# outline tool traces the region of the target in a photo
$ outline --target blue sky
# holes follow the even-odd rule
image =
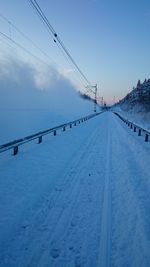
[[[150,42],[150,1],[146,0],[141,1],[139,0],[85,0],[57,0],[53,1],[49,0],[37,0],[52,25],[79,66],[92,84],[98,83],[99,96],[103,96],[107,101],[111,101],[114,97],[118,99],[122,97],[132,89],[136,84],[138,79],[143,80],[150,77],[150,50],[149,46]],[[54,42],[48,35],[45,29],[30,4],[28,0],[5,0],[0,3],[1,14],[5,16],[40,46],[49,56],[52,61],[63,69],[68,73],[73,71],[61,54]],[[42,57],[34,48],[19,36],[11,29],[13,38],[20,42],[36,55]],[[9,26],[1,21],[0,27],[2,32],[9,33]],[[0,45],[5,45],[1,40]]]

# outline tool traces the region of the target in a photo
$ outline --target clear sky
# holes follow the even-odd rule
[[[104,96],[107,102],[115,98],[119,99],[129,92],[136,84],[138,79],[150,78],[150,0],[58,0],[38,0],[39,4],[59,36],[83,72],[91,82],[93,84],[98,83],[98,88],[99,96]],[[66,71],[67,75],[73,71],[61,54],[53,40],[47,33],[28,0],[6,0],[0,2],[0,13],[5,16],[41,47],[57,65],[62,67]],[[15,40],[20,42],[36,55],[40,56],[38,51],[19,37],[12,28],[11,35]],[[0,20],[0,31],[10,34],[8,25]],[[4,44],[0,42],[1,47]]]

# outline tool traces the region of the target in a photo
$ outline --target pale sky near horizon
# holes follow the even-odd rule
[[[49,0],[37,0],[40,6],[61,39],[83,72],[92,84],[98,83],[98,88],[99,96],[103,96],[109,103],[113,99],[119,99],[126,95],[136,84],[138,79],[144,80],[146,78],[150,78],[150,50],[149,46],[150,42],[150,1],[146,0],[113,0],[57,0],[53,1]],[[47,33],[44,27],[31,6],[28,0],[6,0],[0,2],[0,13],[5,16],[23,32],[29,36],[39,47],[47,53],[52,61],[64,68],[64,72],[68,73],[72,71],[65,58],[63,58],[52,38]],[[18,35],[15,33],[14,29],[0,19],[0,31],[12,36],[14,40],[21,43],[29,50],[38,56],[42,56],[35,49]],[[3,46],[3,39],[0,35],[0,45]]]

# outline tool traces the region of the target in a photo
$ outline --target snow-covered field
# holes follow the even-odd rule
[[[142,137],[139,137],[123,124],[119,118],[110,112],[106,112],[82,124],[56,136],[47,136],[40,145],[34,142],[21,147],[18,155],[14,157],[10,155],[10,151],[4,154],[0,154],[0,167],[1,171],[0,192],[0,267],[97,267],[101,266],[130,267],[150,267],[150,181],[149,177],[150,169],[150,143],[145,143]]]

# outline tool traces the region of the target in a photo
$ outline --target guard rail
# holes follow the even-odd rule
[[[16,140],[0,145],[0,153],[4,152],[8,150],[13,150],[13,155],[17,155],[19,150],[19,146],[23,145],[24,144],[32,141],[36,139],[38,139],[38,144],[42,143],[43,137],[43,136],[47,135],[51,133],[53,133],[54,136],[56,136],[58,130],[62,129],[62,131],[66,131],[66,129],[67,127],[72,128],[72,126],[78,126],[76,125],[84,122],[102,113],[103,112],[97,112],[99,113],[92,114],[81,118],[67,123],[63,124],[60,125],[49,129],[44,131],[39,132],[35,134],[30,135],[20,139]]]
[[[126,119],[119,114],[120,113],[114,112],[114,114],[118,116],[125,124],[126,122],[126,125],[132,129],[133,129],[134,132],[138,132],[138,136],[142,136],[142,132],[144,134],[145,138],[144,137],[145,142],[148,142],[149,141],[150,133],[149,131],[134,123]]]

